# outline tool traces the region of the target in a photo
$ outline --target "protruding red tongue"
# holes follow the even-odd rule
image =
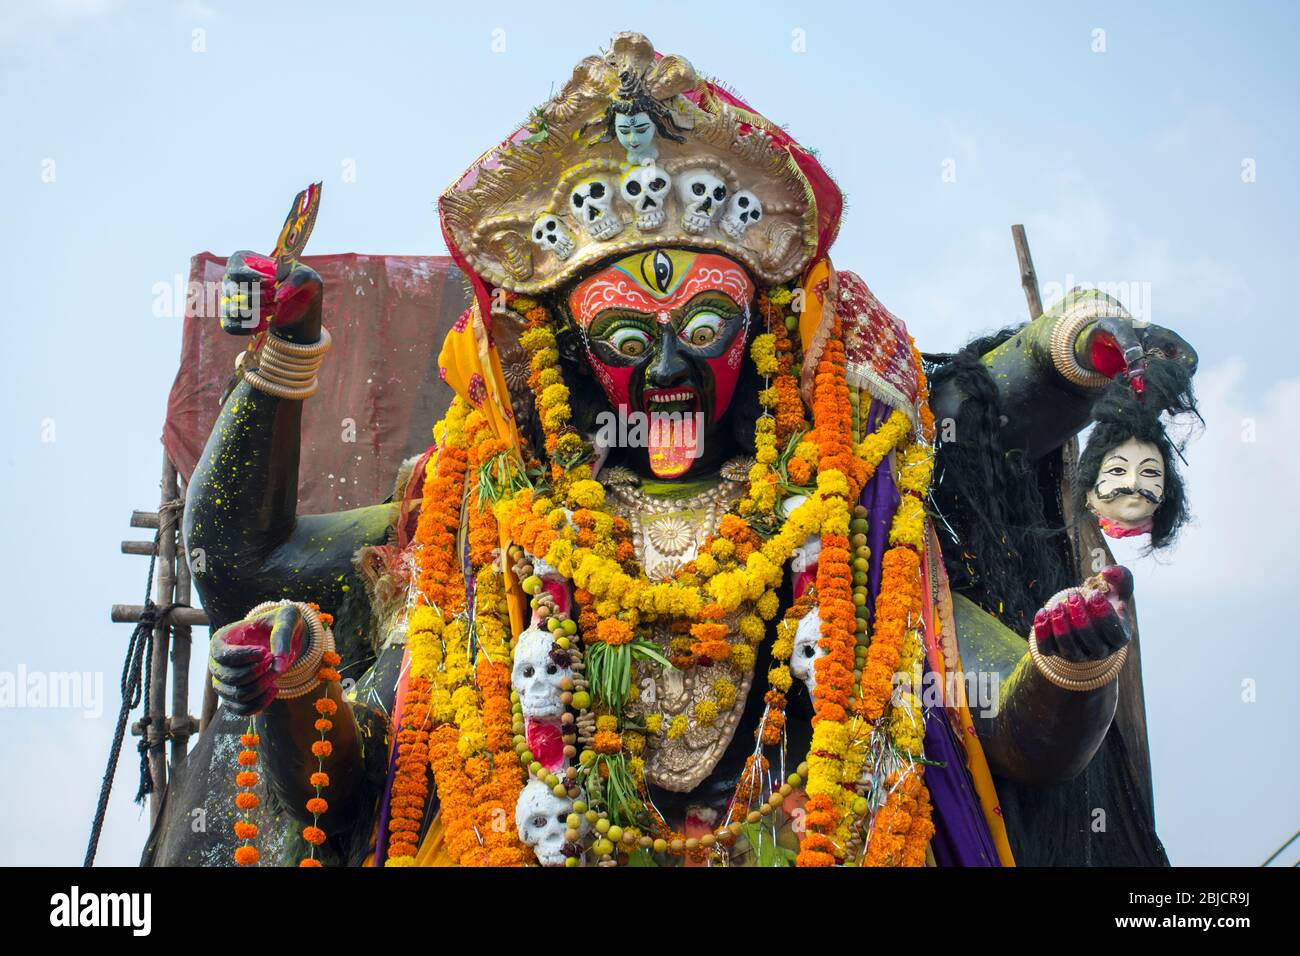
[[[552,771],[560,769],[564,758],[564,746],[561,729],[558,723],[551,721],[542,721],[528,718],[525,723],[525,736],[529,749],[540,764],[546,769]]]
[[[686,473],[699,455],[700,436],[695,416],[688,414],[676,415],[656,414],[651,416],[649,428],[649,460],[652,471],[659,478],[676,478]]]

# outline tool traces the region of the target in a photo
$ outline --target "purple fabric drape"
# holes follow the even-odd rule
[[[941,763],[945,766],[927,766],[924,781],[931,795],[935,833],[930,844],[937,864],[941,866],[1000,866],[999,858],[980,804],[969,777],[962,752],[946,715],[926,707],[924,712],[926,758]],[[927,670],[927,680],[933,676]]]
[[[893,517],[900,501],[900,496],[894,481],[892,467],[893,454],[883,461],[865,487],[859,502],[868,509],[869,517],[868,544],[870,551],[868,578],[869,596],[868,606],[874,615],[875,601],[880,589],[883,556],[888,546],[888,534]],[[891,407],[873,398],[868,412],[863,433],[869,434],[879,427],[892,412]]]
[[[945,765],[926,767],[925,778],[934,809],[933,820],[936,831],[931,844],[936,862],[942,866],[999,866],[999,860],[980,805],[966,770],[963,753],[944,714],[924,709],[925,747],[927,758]],[[891,452],[864,488],[860,502],[869,512],[868,543],[871,551],[868,575],[869,607],[873,609],[880,589],[883,556],[888,546],[888,534],[900,497],[893,475],[893,456]],[[879,427],[892,411],[888,405],[872,399],[863,433],[868,433]],[[933,678],[927,668],[927,681]]]

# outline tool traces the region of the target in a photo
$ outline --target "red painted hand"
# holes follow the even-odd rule
[[[269,328],[287,338],[314,341],[320,329],[302,329],[305,335],[288,334],[310,321],[314,313],[318,320],[324,285],[315,270],[295,261],[282,262],[250,251],[238,251],[229,258],[223,280],[220,319],[223,330],[234,335],[252,335]]]
[[[1110,566],[1083,584],[1082,593],[1074,593],[1050,603],[1038,612],[1033,623],[1039,649],[1044,656],[1058,655],[1064,659],[1075,663],[1098,660],[1109,656],[1127,644],[1131,637],[1128,619],[1128,601],[1134,591],[1131,572],[1120,566]]]
[[[270,610],[254,619],[236,622],[218,630],[211,639],[209,665],[215,690],[233,713],[243,716],[255,714],[266,708],[275,697],[277,677],[291,668],[308,642],[308,625],[299,610],[290,604]]]

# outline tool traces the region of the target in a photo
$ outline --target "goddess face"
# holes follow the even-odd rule
[[[1123,530],[1145,530],[1164,499],[1165,479],[1165,463],[1162,453],[1155,444],[1135,438],[1130,439],[1104,453],[1093,487],[1086,493],[1089,506],[1103,521]]]
[[[754,285],[743,267],[724,255],[677,249],[642,250],[615,262],[581,281],[568,295],[568,306],[582,337],[591,366],[618,414],[644,416],[648,424],[649,465],[657,477],[676,478],[688,472],[730,406],[741,371]]]

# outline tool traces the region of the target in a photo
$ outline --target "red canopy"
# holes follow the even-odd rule
[[[305,403],[299,489],[299,513],[326,513],[380,502],[392,493],[397,467],[405,457],[422,452],[431,444],[431,429],[451,399],[451,391],[437,376],[437,355],[446,332],[468,305],[468,289],[450,257],[336,255],[303,258],[322,277],[325,289],[323,322],[335,341],[320,373],[321,390]],[[226,259],[202,252],[191,260],[189,295],[179,368],[170,394],[162,441],[173,463],[188,482],[219,412],[219,399],[248,340],[221,332],[215,308]]]

